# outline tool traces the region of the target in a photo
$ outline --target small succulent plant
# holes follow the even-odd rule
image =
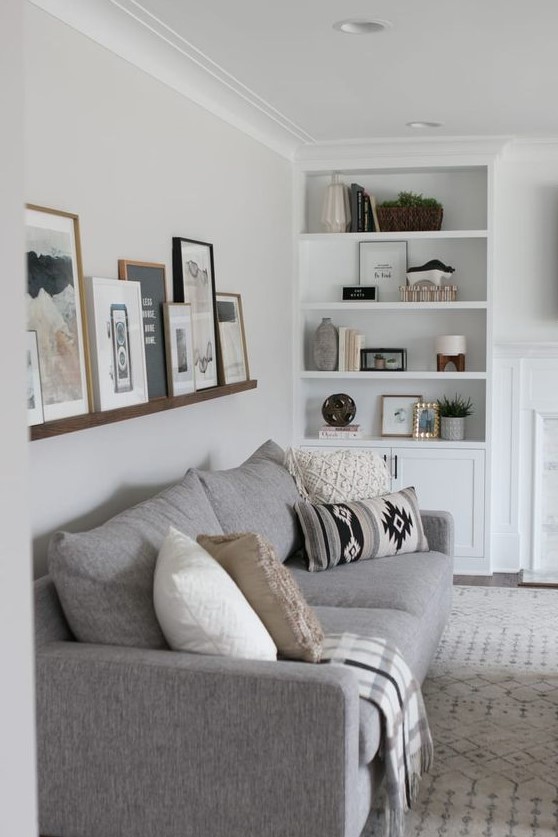
[[[466,417],[472,414],[474,411],[473,405],[470,397],[466,399],[462,396],[456,394],[453,398],[449,399],[445,396],[438,401],[440,416],[445,417]]]

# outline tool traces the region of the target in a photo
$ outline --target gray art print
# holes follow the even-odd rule
[[[41,374],[42,398],[46,419],[54,419],[87,411],[87,394],[83,348],[80,303],[73,219],[28,209],[28,221],[26,228],[27,288],[26,296],[28,329],[37,332],[38,351]],[[49,219],[47,227],[43,225],[45,218]]]

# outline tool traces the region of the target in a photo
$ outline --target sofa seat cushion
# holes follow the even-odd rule
[[[221,526],[195,473],[189,470],[182,482],[123,512],[91,531],[80,533],[58,532],[51,539],[48,555],[49,569],[67,620],[75,637],[83,642],[152,648],[168,648],[157,620],[153,605],[153,578],[157,554],[171,526],[194,538],[201,533],[222,534]]]
[[[432,603],[432,597],[443,585],[451,585],[453,568],[451,559],[442,553],[430,552],[404,554],[357,562],[331,568],[326,572],[308,573],[302,553],[290,559],[287,565],[293,573],[308,603],[314,606],[318,605],[355,608],[383,608],[401,610],[420,617]]]
[[[232,469],[217,471],[196,471],[225,534],[241,532],[255,532],[261,535],[274,546],[279,560],[283,561],[301,546],[301,540],[294,505],[300,498],[294,481],[284,465],[285,454],[281,447],[269,440],[259,448],[240,466]]]
[[[348,608],[328,607],[317,607],[316,612],[324,630],[325,634],[349,632],[365,636],[384,638],[398,647],[408,665],[412,668],[412,664],[417,654],[417,644],[421,641],[417,636],[418,619],[403,611],[383,609]],[[380,742],[380,716],[374,704],[361,698],[359,720],[359,755],[361,764],[368,764],[376,755]]]

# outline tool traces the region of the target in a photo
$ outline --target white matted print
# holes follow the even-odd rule
[[[96,410],[105,410],[143,403],[147,401],[148,397],[142,314],[141,288],[139,283],[88,276],[85,281],[93,374],[93,386]]]
[[[240,294],[226,293],[218,293],[216,297],[217,317],[219,332],[219,340],[223,382],[229,384],[249,380],[249,374],[241,298]]]
[[[382,436],[398,436],[411,437],[413,433],[414,405],[418,402],[422,401],[422,395],[382,395]]]
[[[191,305],[187,303],[166,303],[163,307],[164,317],[167,375],[169,395],[174,397],[194,392],[194,367],[192,333],[192,318]]]
[[[41,373],[42,395],[45,421],[50,421],[89,412],[89,391],[86,324],[83,315],[83,292],[78,215],[31,205],[26,208],[26,228],[27,290],[26,297],[28,329],[36,332]]]
[[[194,351],[194,378],[196,391],[218,385],[217,352],[216,343],[215,286],[213,254],[213,244],[176,237],[173,240],[173,284],[175,301],[190,303],[192,307],[192,332]]]
[[[399,288],[406,285],[407,259],[407,241],[389,241],[387,242],[359,242],[359,280],[361,285],[370,285],[378,287],[378,301],[383,302],[400,300]]]
[[[27,404],[28,426],[33,426],[44,422],[43,404],[42,399],[37,336],[36,331],[27,331],[26,350],[27,398]]]

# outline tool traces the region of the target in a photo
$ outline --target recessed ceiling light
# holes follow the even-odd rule
[[[380,32],[392,27],[391,21],[376,19],[351,19],[340,21],[334,24],[333,28],[344,33],[357,35],[364,34],[372,34]]]
[[[435,128],[442,127],[443,123],[434,121],[412,121],[405,124],[411,128],[416,129]]]

